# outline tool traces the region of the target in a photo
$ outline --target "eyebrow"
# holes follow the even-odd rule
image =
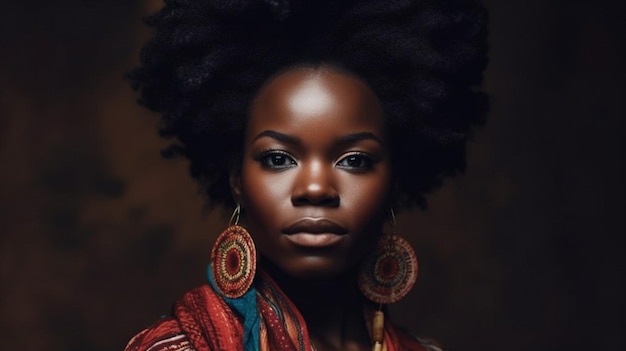
[[[372,140],[376,141],[381,144],[383,144],[383,141],[371,132],[357,132],[359,133],[355,133],[342,136],[339,140],[342,143],[347,143],[345,144],[360,142],[358,141],[368,140]]]
[[[298,144],[302,141],[299,138],[282,133],[276,131],[270,130],[265,130],[257,135],[253,140],[254,141],[255,141],[263,137],[268,137],[284,142],[292,144]]]
[[[354,143],[365,140],[372,140],[376,141],[382,145],[383,141],[371,132],[358,132],[341,136],[338,141],[342,144],[349,144]],[[269,137],[283,142],[292,144],[296,145],[301,143],[301,139],[290,135],[271,130],[265,130],[257,135],[253,140],[253,142],[263,137]]]

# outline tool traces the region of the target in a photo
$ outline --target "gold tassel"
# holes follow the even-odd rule
[[[379,310],[374,313],[372,328],[372,336],[373,346],[372,351],[383,351],[384,333],[384,313]]]

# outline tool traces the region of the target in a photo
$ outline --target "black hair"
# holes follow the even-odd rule
[[[425,194],[441,185],[444,177],[457,174],[465,168],[466,143],[474,125],[483,123],[488,106],[487,96],[479,88],[486,63],[486,12],[482,6],[471,0],[313,1],[281,0],[232,1],[216,0],[166,0],[164,8],[146,20],[154,33],[141,52],[141,64],[129,74],[141,104],[162,114],[161,135],[178,139],[163,153],[167,156],[182,155],[189,159],[191,173],[199,182],[211,205],[233,205],[228,175],[240,160],[245,125],[251,100],[267,79],[286,67],[307,64],[314,65],[327,64],[352,72],[369,84],[383,104],[391,142],[392,165],[399,191],[396,206],[426,205]]]

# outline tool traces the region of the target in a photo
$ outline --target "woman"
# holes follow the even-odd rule
[[[384,222],[393,221],[393,209],[425,205],[424,194],[440,185],[443,178],[463,170],[466,144],[472,125],[481,121],[487,107],[485,95],[477,90],[485,63],[485,23],[483,9],[471,1],[212,1],[172,0],[148,22],[155,34],[142,53],[142,64],[130,75],[144,105],[163,114],[162,135],[178,138],[167,154],[185,155],[210,204],[235,209],[229,226],[216,241],[207,274],[208,284],[187,293],[175,306],[172,314],[132,339],[126,350],[440,350],[438,346],[403,331],[384,318],[385,305],[403,297],[414,285],[418,267],[410,245],[394,233],[382,235]]]

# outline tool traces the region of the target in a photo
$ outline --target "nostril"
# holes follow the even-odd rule
[[[306,205],[310,203],[306,198],[302,197],[298,197],[296,198],[292,198],[292,204],[295,206],[301,206]]]
[[[323,203],[319,204],[322,206],[331,207],[338,207],[339,203],[339,197],[337,196],[333,196],[335,197],[329,197],[324,200]]]
[[[329,206],[333,207],[339,205],[339,196],[337,192],[333,189],[329,187],[313,186],[309,186],[301,192],[295,191],[292,197],[292,201],[293,205],[298,206],[308,205],[323,206]]]
[[[292,204],[295,206],[316,206],[337,207],[340,201],[339,196],[333,195],[329,196],[317,197],[306,196],[302,196],[292,197]]]

